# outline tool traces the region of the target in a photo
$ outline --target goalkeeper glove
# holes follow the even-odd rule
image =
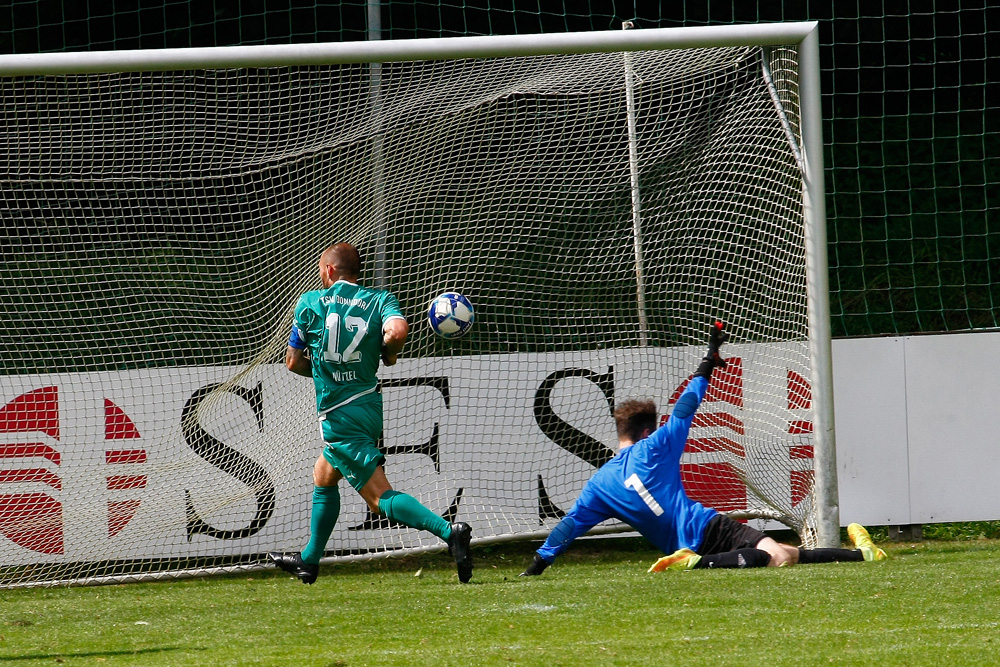
[[[725,368],[727,364],[725,360],[720,356],[719,351],[721,347],[728,339],[728,334],[723,332],[723,322],[717,321],[711,326],[708,351],[699,366],[695,374],[710,379],[712,372],[716,367]]]
[[[549,564],[540,556],[536,554],[531,564],[518,576],[535,576],[541,574]]]

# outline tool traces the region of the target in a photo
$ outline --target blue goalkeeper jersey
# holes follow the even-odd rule
[[[706,526],[718,511],[689,499],[683,487],[680,470],[680,461],[695,412],[703,399],[708,386],[708,380],[701,376],[694,376],[683,392],[667,422],[648,437],[623,449],[595,473],[587,483],[569,513],[550,535],[537,553],[550,564],[572,541],[600,522],[613,518],[626,522],[664,553],[669,554],[680,548],[697,549],[701,544]]]

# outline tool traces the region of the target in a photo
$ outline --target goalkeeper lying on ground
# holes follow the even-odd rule
[[[681,482],[680,461],[695,413],[705,395],[713,370],[726,364],[718,352],[726,339],[721,323],[716,323],[711,330],[708,352],[676,404],[666,424],[657,429],[657,410],[653,401],[628,400],[618,405],[614,413],[619,441],[619,453],[596,472],[585,486],[570,512],[552,531],[522,576],[538,575],[577,538],[602,521],[613,518],[626,522],[667,555],[650,567],[651,572],[673,569],[758,567],[841,561],[869,561],[886,559],[885,553],[873,544],[867,531],[859,524],[851,524],[847,530],[857,549],[824,548],[808,550],[779,543],[754,528],[729,518],[688,498]]]

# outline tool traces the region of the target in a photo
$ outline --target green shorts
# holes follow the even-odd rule
[[[377,446],[383,427],[382,404],[380,400],[346,405],[328,413],[322,423],[323,437],[326,445],[323,451],[324,458],[347,479],[348,483],[358,491],[368,482],[377,467],[385,462],[385,458]]]

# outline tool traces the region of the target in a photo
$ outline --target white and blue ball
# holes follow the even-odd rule
[[[470,330],[474,322],[474,313],[472,303],[464,296],[456,292],[445,292],[433,299],[430,304],[428,314],[428,320],[433,331],[444,338],[453,339],[463,336]]]

